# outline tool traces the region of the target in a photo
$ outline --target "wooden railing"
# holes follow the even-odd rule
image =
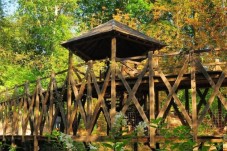
[[[198,127],[203,124],[206,115],[211,116],[213,120],[220,125],[225,126],[227,121],[227,104],[226,97],[221,91],[227,84],[226,74],[227,64],[218,62],[209,64],[215,66],[220,65],[222,70],[214,73],[207,70],[199,60],[195,56],[193,52],[182,56],[178,58],[179,65],[174,69],[174,74],[169,74],[166,68],[168,64],[164,66],[159,66],[163,63],[157,62],[161,55],[154,55],[152,51],[146,56],[128,58],[116,58],[116,62],[109,59],[104,60],[100,63],[97,70],[95,61],[89,61],[85,64],[70,67],[69,69],[56,74],[52,73],[50,77],[40,78],[34,84],[33,92],[29,87],[33,82],[26,82],[25,84],[19,85],[0,93],[3,100],[0,103],[0,129],[0,133],[4,139],[6,135],[11,135],[13,140],[15,135],[21,135],[24,141],[25,135],[33,135],[37,146],[37,136],[52,132],[55,127],[66,133],[76,136],[83,131],[83,136],[87,136],[87,141],[92,134],[102,111],[107,125],[107,130],[105,134],[107,136],[113,124],[115,115],[118,110],[127,115],[127,112],[134,106],[139,121],[143,121],[149,124],[152,120],[160,118],[165,119],[172,107],[183,125],[187,125],[191,127],[195,141],[197,140],[197,136],[199,131]],[[148,127],[150,141],[150,145],[154,146],[157,133],[157,129],[153,127]],[[65,74],[68,71],[63,83],[59,86],[55,76]],[[214,102],[218,102],[217,108],[221,113],[215,116],[211,108]],[[49,79],[49,83],[45,82],[46,88],[43,87],[42,81]],[[163,100],[159,94],[164,92],[166,96]],[[162,55],[168,57],[175,57],[175,55]],[[180,92],[183,92],[184,97],[180,97]]]

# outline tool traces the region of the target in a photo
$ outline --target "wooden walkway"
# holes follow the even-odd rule
[[[27,83],[1,93],[2,102],[0,104],[0,139],[4,141],[10,139],[13,141],[17,139],[26,140],[34,140],[34,147],[37,148],[38,144],[38,140],[46,139],[45,134],[50,133],[56,128],[63,132],[73,135],[73,139],[84,142],[103,141],[108,140],[109,131],[114,123],[116,113],[121,112],[128,115],[130,111],[134,116],[134,122],[131,126],[136,126],[141,120],[148,124],[155,119],[162,118],[164,121],[168,116],[170,112],[174,112],[182,125],[190,126],[193,136],[194,141],[199,143],[207,141],[212,142],[223,142],[226,135],[227,115],[226,87],[227,85],[227,63],[220,64],[220,70],[216,71],[207,70],[197,58],[191,53],[182,57],[182,65],[179,69],[174,69],[174,74],[168,74],[164,68],[162,68],[154,62],[154,57],[160,57],[155,55],[150,51],[146,59],[133,67],[127,66],[127,60],[135,65],[134,58],[120,59],[116,59],[116,62],[112,62],[104,72],[96,71],[95,62],[90,61],[84,65],[70,66],[69,69],[58,74],[53,73],[49,79],[45,78],[38,78],[35,84]],[[148,127],[148,134],[131,140],[148,143],[151,147],[155,148],[156,144],[165,141],[164,137],[159,135],[156,128],[152,127]],[[102,135],[93,134],[97,130],[96,126],[101,114],[102,112],[106,123],[106,128]],[[202,134],[200,127],[206,126],[205,123],[211,124],[212,129],[205,134]],[[56,81],[63,79],[60,85]],[[69,59],[69,62],[73,61]]]

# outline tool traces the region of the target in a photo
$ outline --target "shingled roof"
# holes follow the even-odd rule
[[[63,43],[62,42],[62,46],[68,49],[86,61],[89,60],[97,60],[101,59],[110,58],[111,50],[111,39],[116,36],[117,42],[117,57],[121,58],[137,56],[143,55],[147,53],[148,51],[152,51],[160,49],[165,46],[164,44],[159,41],[152,38],[123,24],[114,20],[109,21],[100,25],[85,33],[80,36],[71,39]]]

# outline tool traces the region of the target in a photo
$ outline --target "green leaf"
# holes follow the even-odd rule
[[[113,149],[113,145],[112,145],[109,143],[102,143],[102,145],[108,148]]]

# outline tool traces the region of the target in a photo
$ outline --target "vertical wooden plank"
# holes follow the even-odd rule
[[[39,127],[38,126],[39,122],[38,124],[39,118],[39,113],[40,115],[39,110],[40,99],[39,97],[40,89],[39,91],[40,85],[39,87],[40,83],[41,85],[40,78],[38,78],[36,88],[35,96],[35,100],[34,115],[34,132],[35,130],[34,139],[34,151],[38,151],[38,141],[37,139]]]
[[[110,112],[111,122],[111,126],[114,122],[114,118],[116,113],[116,85],[115,78],[116,74],[115,76],[116,72],[116,38],[114,38],[116,37],[112,38],[111,45],[111,108]]]
[[[17,113],[17,108],[16,110],[17,106],[17,102],[18,90],[17,84],[14,89],[13,99],[11,103],[11,110],[12,114],[11,121],[11,130],[12,128],[11,132],[12,138],[12,144],[14,141],[14,137],[15,133],[17,126],[16,128],[17,115],[16,111]]]
[[[25,140],[25,136],[24,138],[26,132],[26,128],[27,124],[26,125],[25,119],[26,119],[28,115],[26,114],[28,114],[27,107],[27,100],[26,99],[28,98],[25,98],[23,102],[23,108],[22,123],[22,142],[26,141]]]
[[[35,120],[34,118],[35,126],[34,124],[35,128],[35,130],[34,128],[35,132],[36,137],[38,135],[38,131],[39,127],[38,128],[39,114],[39,106],[40,102],[39,91],[40,80],[38,77],[36,89],[35,100],[34,114],[35,116],[34,115]]]
[[[29,121],[29,124],[31,129],[31,133],[33,136],[34,130],[34,115],[35,101],[36,93],[36,89],[35,89],[32,95],[31,100],[28,96],[28,103],[29,107],[28,112],[29,110],[28,115],[27,119],[26,117],[26,122]]]
[[[72,102],[72,95],[71,84],[70,80],[72,75],[72,62],[73,64],[72,59],[73,55],[71,51],[69,51],[68,66],[68,78],[67,93],[67,124],[66,131],[68,135],[70,133],[69,129],[70,127],[70,122],[69,124],[71,114]]]
[[[196,68],[194,60],[194,53],[189,54],[191,55],[190,59],[191,58],[190,62],[191,60],[190,64],[191,62],[191,89],[192,105],[192,124],[193,136],[195,143],[197,140],[197,131],[198,133],[197,126],[198,126],[197,123],[197,108],[196,93],[196,78],[195,74]]]
[[[43,119],[44,119],[46,114],[45,109],[45,103],[46,105],[45,97],[49,95],[48,92],[49,90],[46,91],[46,95],[44,98],[43,89],[41,83],[41,82],[40,80],[39,87],[39,92],[40,100],[39,109],[40,107],[39,114],[38,123],[39,135],[42,135],[43,129],[42,125],[41,123]]]
[[[22,115],[23,113],[22,118],[22,142],[26,141],[25,140],[25,137],[24,137],[26,133],[26,129],[28,122],[28,108],[29,92],[29,87],[28,89],[29,84],[28,81],[27,81],[24,86],[24,90],[25,94],[23,104],[23,110]]]
[[[37,136],[34,135],[34,151],[38,151],[39,149]]]
[[[87,100],[86,98],[87,102],[87,123],[90,123],[91,119],[92,109],[92,92],[91,79],[91,75],[92,74],[88,73],[88,77],[87,88]],[[89,61],[88,63],[89,71],[89,73],[92,67],[92,61]]]
[[[149,104],[150,104],[149,108],[150,114],[149,112],[150,118],[150,122],[155,119],[155,100],[154,83],[154,74],[152,61],[153,59],[153,53],[151,50],[148,54],[149,68]],[[150,143],[151,148],[154,148],[155,150],[155,128],[153,127],[149,127]]]
[[[21,97],[18,103],[20,103],[17,105],[19,105],[17,113],[17,122],[16,129],[17,127],[16,135],[18,135],[21,128],[22,131],[22,118],[21,117],[23,113],[22,108],[24,100],[23,96],[22,99]]]
[[[47,119],[49,119],[48,124],[49,128],[48,129],[50,134],[52,132],[52,128],[53,116],[53,112],[54,108],[53,110],[54,101],[53,90],[54,92],[54,87],[53,83],[55,75],[54,74],[53,72],[51,75],[50,93],[50,95],[49,102],[50,100],[49,107],[49,116],[48,114],[49,118]]]

